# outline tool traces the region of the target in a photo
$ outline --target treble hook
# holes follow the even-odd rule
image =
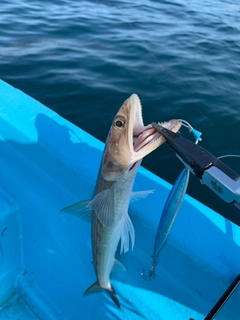
[[[157,264],[155,258],[156,260],[156,256],[154,255],[152,255],[152,263],[151,267],[150,267],[148,272],[148,276],[144,275],[144,268],[141,272],[141,276],[145,281],[149,281],[152,280],[153,276],[154,278],[154,270]]]

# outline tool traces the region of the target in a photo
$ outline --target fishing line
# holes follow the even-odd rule
[[[185,120],[179,119],[182,123],[182,126],[184,126],[188,128],[189,130],[189,132],[191,132],[196,140],[195,144],[199,143],[198,142],[198,141],[202,141],[201,134],[202,136],[202,132],[199,131],[193,128],[190,124],[190,123]]]
[[[235,157],[240,158],[240,155],[228,154],[230,155],[224,155],[217,157],[219,159],[229,157]]]

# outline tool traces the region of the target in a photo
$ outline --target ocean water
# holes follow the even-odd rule
[[[140,0],[136,2],[127,0],[98,0],[94,1],[58,0],[47,1],[31,0],[1,0],[0,11],[0,78],[28,94],[102,141],[106,139],[113,117],[125,99],[133,93],[137,93],[142,101],[144,122],[163,121],[174,118],[186,119],[193,127],[202,132],[202,146],[217,156],[225,154],[240,154],[240,6],[235,1],[205,0]],[[164,145],[143,160],[143,166],[169,182],[173,183],[183,166],[168,147]],[[221,213],[227,216],[232,210],[192,175],[188,189],[189,194]],[[230,158],[223,161],[240,174],[240,158]],[[186,130],[182,130],[183,134],[191,139],[191,135]]]

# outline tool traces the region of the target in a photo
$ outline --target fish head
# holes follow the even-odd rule
[[[154,128],[150,125],[144,126],[142,115],[142,108],[140,100],[136,94],[132,94],[123,104],[116,115],[111,126],[105,146],[104,154],[102,164],[102,175],[106,181],[115,181],[133,169],[136,165],[144,157],[166,141],[164,137]],[[160,124],[173,131],[178,131],[181,126],[181,120],[173,120]]]

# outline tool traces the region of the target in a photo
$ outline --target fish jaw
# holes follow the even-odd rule
[[[159,146],[166,141],[162,135],[157,132],[157,130],[150,125],[144,126],[142,115],[142,108],[140,100],[136,94],[132,94],[123,104],[116,115],[111,126],[105,147],[101,170],[102,175],[106,181],[116,181],[131,170],[135,165],[140,160]],[[161,124],[170,130],[177,132],[181,126],[181,120],[171,120],[171,121]]]
[[[158,131],[153,128],[151,124],[143,128],[145,129],[137,135],[137,139],[134,145],[134,152],[133,152],[131,161],[133,164],[135,163],[153,151],[158,147],[165,142],[166,142],[166,140]],[[181,120],[171,120],[167,122],[159,123],[162,126],[174,132],[176,132],[181,128],[181,124],[182,124]]]

